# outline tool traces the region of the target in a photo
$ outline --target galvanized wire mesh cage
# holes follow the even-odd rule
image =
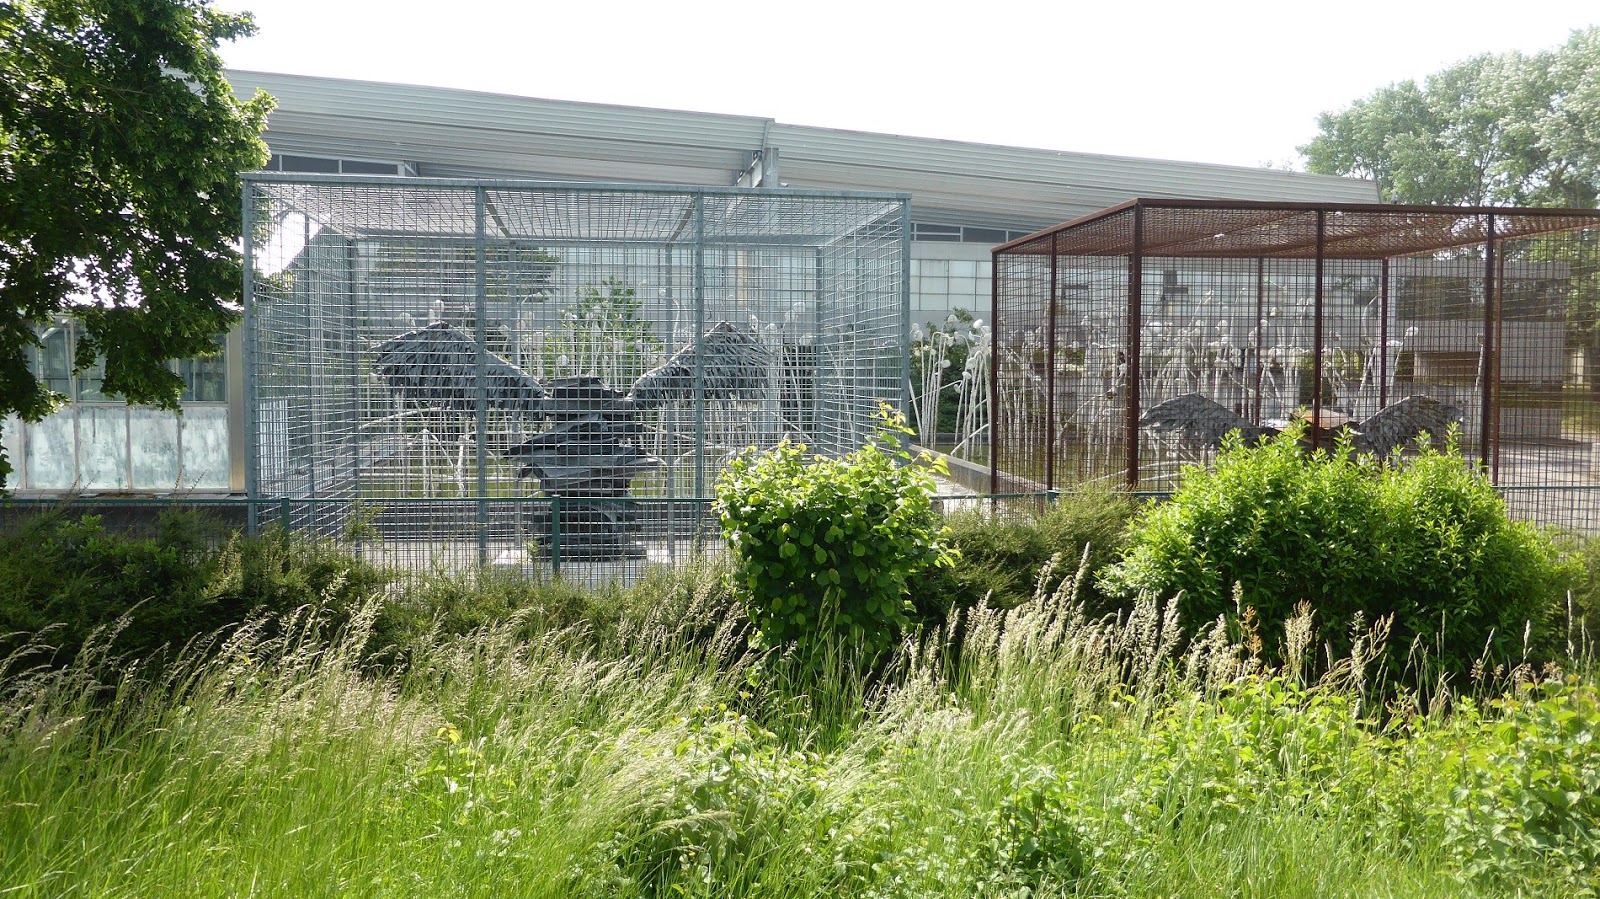
[[[1519,515],[1586,531],[1600,525],[1600,211],[1137,200],[995,249],[992,477],[1008,489],[1053,488],[1103,479],[1153,493],[1172,490],[1182,463],[1210,458],[1222,431],[1269,432],[1297,417],[1307,420],[1312,445],[1331,443],[1342,429],[1379,452],[1455,421],[1463,453],[1481,464]]]
[[[245,177],[248,485],[251,498],[293,527],[366,540],[385,561],[408,564],[543,566],[557,559],[611,564],[694,551],[710,535],[704,499],[729,455],[791,437],[825,454],[848,451],[871,436],[879,403],[902,405],[906,380],[909,240],[906,197],[818,192],[257,175]]]

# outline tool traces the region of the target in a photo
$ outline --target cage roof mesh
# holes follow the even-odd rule
[[[612,241],[668,243],[693,239],[696,201],[701,203],[702,238],[757,243],[824,244],[900,215],[906,198],[887,195],[808,192],[756,192],[684,187],[531,183],[485,186],[484,235],[491,239],[554,241]],[[278,203],[282,211],[298,211],[322,226],[355,237],[436,237],[470,239],[476,235],[476,186],[472,183],[381,184],[307,180],[291,182],[257,181],[257,191]]]
[[[1317,218],[1324,215],[1324,259],[1384,259],[1483,244],[1488,238],[1491,220],[1496,240],[1514,240],[1600,227],[1600,210],[1542,209],[1507,207],[1437,207],[1378,204],[1338,205],[1274,204],[1231,201],[1139,199],[1024,238],[1000,248],[1004,253],[1103,256],[1130,256],[1135,248],[1134,210],[1143,210],[1143,254],[1150,256],[1209,258],[1267,258],[1312,259],[1318,255]]]

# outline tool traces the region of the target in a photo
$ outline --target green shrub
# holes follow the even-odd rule
[[[254,539],[228,534],[223,526],[187,510],[165,510],[158,515],[153,536],[143,537],[110,531],[96,515],[73,516],[61,509],[30,517],[0,535],[0,634],[12,634],[11,643],[42,630],[58,664],[68,662],[97,630],[108,634],[110,652],[138,657],[180,648],[191,640],[261,613],[283,613],[308,604],[325,607],[332,623],[339,624],[387,580],[384,575],[347,553],[325,543],[275,531]]]
[[[747,452],[734,459],[716,483],[716,507],[734,559],[733,581],[764,644],[791,645],[807,654],[838,637],[843,647],[871,658],[889,649],[910,619],[911,604],[906,597],[908,580],[927,568],[952,562],[939,519],[932,506],[933,478],[912,463],[896,434],[908,434],[901,416],[881,411],[881,431],[874,442],[836,460],[808,454],[804,445],[785,442],[766,452]]]
[[[31,517],[0,535],[0,634],[34,633],[48,629],[47,643],[57,648],[56,661],[69,661],[96,630],[112,628],[124,616],[129,616],[112,643],[116,651],[145,655],[166,643],[182,643],[216,619],[204,590],[213,569],[201,523],[192,513],[163,512],[158,519],[154,537],[127,537],[106,529],[99,515],[73,516],[58,510]]]
[[[1110,595],[1182,594],[1183,621],[1190,628],[1235,611],[1234,584],[1242,586],[1242,602],[1257,609],[1264,632],[1277,633],[1301,599],[1312,602],[1324,635],[1341,651],[1358,613],[1370,620],[1393,615],[1388,663],[1392,675],[1420,655],[1444,671],[1459,674],[1487,654],[1490,662],[1536,657],[1555,646],[1554,620],[1565,588],[1575,577],[1575,568],[1535,526],[1510,520],[1491,484],[1470,469],[1453,447],[1443,453],[1424,446],[1416,457],[1386,464],[1370,456],[1354,456],[1347,446],[1305,455],[1295,429],[1250,449],[1233,439],[1220,455],[1214,469],[1191,466],[1170,502],[1149,508],[1133,523],[1125,553],[1100,577],[1099,586]],[[1268,646],[1268,659],[1281,661]]]
[[[1121,544],[1124,528],[1135,507],[1128,495],[1109,491],[1087,491],[1061,495],[1051,507],[1038,513],[1001,516],[974,510],[945,515],[949,543],[959,554],[959,564],[930,569],[913,579],[910,590],[920,618],[942,621],[953,609],[972,608],[988,598],[989,605],[1010,610],[1033,597],[1041,568],[1057,553],[1072,561],[1060,569],[1062,576],[1073,576],[1087,545],[1089,551],[1088,570],[1092,574],[1114,561]],[[1077,594],[1092,615],[1111,610],[1112,602],[1090,582]]]

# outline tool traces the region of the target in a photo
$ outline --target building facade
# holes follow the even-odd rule
[[[990,302],[990,247],[1135,197],[1185,197],[1335,202],[1377,202],[1377,189],[1372,182],[1275,170],[1039,150],[792,125],[765,118],[557,101],[442,88],[237,71],[229,77],[241,96],[264,90],[278,99],[266,133],[272,171],[384,176],[457,177],[907,193],[912,196],[911,318],[916,325],[942,321],[960,309],[985,318]],[[51,322],[36,355],[37,373],[72,402],[41,424],[4,423],[4,444],[18,468],[11,487],[24,492],[237,492],[243,490],[243,369],[235,336],[220,359],[174,363],[188,384],[181,416],[133,407],[98,392],[94,369],[73,375],[71,321]]]

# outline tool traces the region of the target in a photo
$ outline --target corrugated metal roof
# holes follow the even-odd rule
[[[756,148],[778,147],[781,180],[794,188],[910,192],[914,219],[1019,229],[1043,228],[1139,196],[1349,203],[1375,202],[1380,198],[1373,182],[1276,170],[1031,149],[783,124],[764,118],[549,100],[452,89],[303,76],[232,71],[228,77],[241,94],[263,88],[279,100],[265,137],[274,152],[418,162],[423,175],[452,176],[514,175],[573,180],[635,181],[720,186],[729,185]]]

